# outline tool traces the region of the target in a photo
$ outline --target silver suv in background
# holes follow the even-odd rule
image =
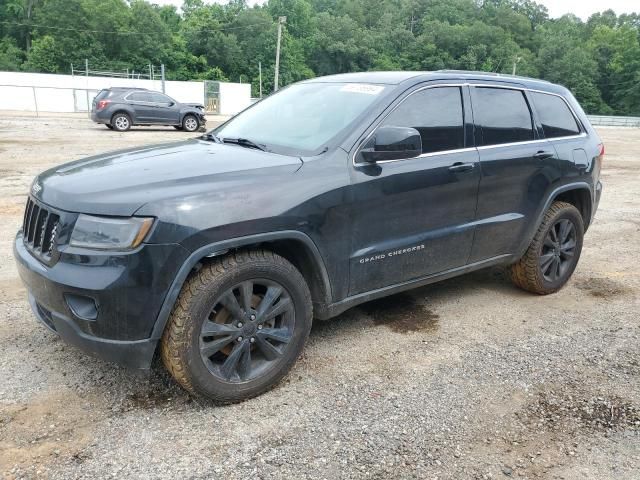
[[[140,88],[125,88],[113,87],[101,90],[94,99],[92,104],[91,117],[94,122],[104,124],[109,128],[119,131],[127,131],[134,125],[146,126],[153,125],[160,125],[173,126],[177,129],[194,132],[204,126],[206,122],[203,104],[189,104],[181,103],[162,93]]]

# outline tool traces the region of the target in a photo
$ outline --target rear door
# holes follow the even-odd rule
[[[404,97],[380,123],[373,128],[359,148],[365,148],[380,126],[413,127],[421,133],[424,153],[419,157],[379,162],[372,164],[363,163],[357,152],[353,157],[352,174],[353,206],[351,219],[352,227],[352,251],[350,261],[350,295],[409,281],[466,265],[471,249],[479,179],[478,153],[472,144],[472,126],[467,87],[459,85],[444,85],[419,88]]]
[[[470,261],[472,263],[499,256],[516,253],[527,230],[528,223],[532,221],[549,187],[561,174],[554,149],[541,135],[534,120],[530,99],[524,89],[516,87],[474,85],[470,88],[475,122],[475,137],[479,152],[482,175],[480,183],[476,221],[477,225]]]

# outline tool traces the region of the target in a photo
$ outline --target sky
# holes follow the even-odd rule
[[[640,2],[637,0],[607,0],[605,3],[600,0],[536,0],[546,6],[552,18],[559,17],[567,13],[572,13],[586,21],[591,14],[608,9],[613,9],[617,14],[637,12],[640,13]],[[181,7],[183,0],[147,0],[153,3],[163,5],[172,4]],[[247,0],[250,5],[257,3],[264,3],[264,0]],[[217,1],[224,4],[223,0],[205,0],[211,3]]]

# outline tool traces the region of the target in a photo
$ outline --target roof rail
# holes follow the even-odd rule
[[[113,86],[106,89],[117,90],[148,90],[147,88],[137,87],[129,87],[117,86]]]
[[[451,69],[442,69],[436,71],[439,73],[457,74],[489,76],[505,78],[532,80],[547,83],[552,83],[546,80],[530,77],[499,73],[495,72],[476,71],[472,71]]]

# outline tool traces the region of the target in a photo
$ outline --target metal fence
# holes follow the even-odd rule
[[[5,96],[2,103],[4,109],[10,110],[33,111],[38,116],[43,111],[54,113],[71,113],[85,112],[89,113],[93,99],[97,94],[99,90],[95,89],[68,88],[60,87],[30,86],[22,85],[0,84],[0,96]],[[15,108],[11,108],[14,101],[15,103]]]
[[[601,115],[589,115],[588,118],[592,125],[597,126],[609,126],[632,127],[640,127],[640,117],[611,116]]]

